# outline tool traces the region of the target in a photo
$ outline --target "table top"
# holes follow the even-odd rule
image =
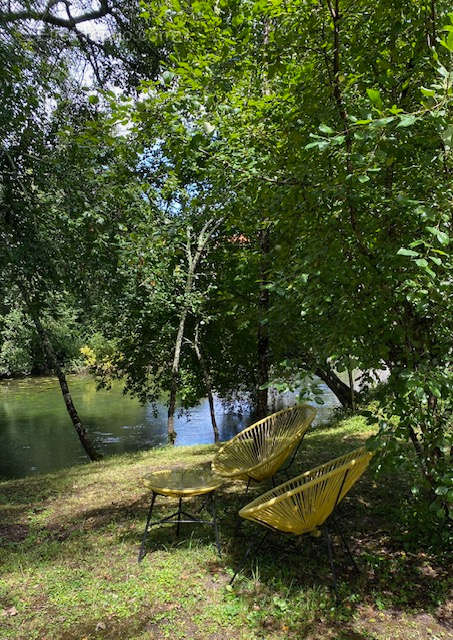
[[[199,468],[188,468],[181,467],[153,472],[144,477],[145,481],[151,490],[158,494],[172,496],[191,496],[200,495],[212,492],[224,484],[225,479],[215,475],[209,467]]]

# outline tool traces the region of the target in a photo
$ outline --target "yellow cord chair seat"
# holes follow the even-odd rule
[[[308,471],[286,482],[263,494],[240,510],[239,515],[243,518],[259,523],[272,529],[297,535],[308,533],[318,534],[318,529],[326,520],[334,509],[364,472],[369,464],[372,454],[362,447]]]
[[[300,405],[295,407],[277,412],[249,426],[221,447],[212,462],[212,469],[216,474],[234,479],[261,481],[274,475],[299,444],[307,431],[316,414],[316,409],[308,405]]]

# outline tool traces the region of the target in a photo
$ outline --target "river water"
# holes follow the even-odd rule
[[[86,462],[86,458],[66,411],[57,380],[53,378],[42,377],[0,382],[0,479],[14,478],[55,471],[65,467]],[[95,382],[89,376],[69,376],[68,380],[75,404],[82,420],[101,451],[106,456],[119,453],[147,449],[165,444],[167,429],[167,408],[164,404],[158,405],[156,413],[151,406],[142,406],[138,401],[123,395],[121,383],[117,383],[109,390],[96,390]],[[177,433],[176,445],[213,443],[213,436],[208,403],[206,399],[186,413],[175,418],[175,429]],[[221,440],[228,440],[251,422],[250,414],[225,409],[217,398],[216,403],[216,414]],[[337,399],[325,385],[320,382],[323,404],[310,403],[318,408],[317,423],[326,421],[333,408],[339,405]],[[286,394],[276,400],[276,409],[294,404],[296,399],[293,394]]]

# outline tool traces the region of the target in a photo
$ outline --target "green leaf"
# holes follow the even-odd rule
[[[321,140],[307,144],[304,148],[307,150],[316,147],[321,151],[328,147],[329,146],[329,142],[325,140]]]
[[[198,132],[194,135],[193,135],[190,141],[190,146],[192,149],[196,149],[204,139],[203,135],[199,132]]]
[[[449,151],[453,146],[453,124],[450,124],[441,130],[440,134],[445,146],[446,150]]]
[[[416,257],[420,254],[416,252],[409,249],[401,248],[400,248],[397,253],[397,255],[407,256],[412,257]]]
[[[428,97],[431,97],[435,96],[435,92],[436,93],[434,89],[430,89],[423,87],[421,87],[420,92],[421,90],[422,94]]]
[[[172,80],[174,77],[174,73],[173,73],[170,71],[166,70],[162,75],[162,79],[164,83],[165,84],[169,84]]]
[[[442,231],[435,227],[429,226],[425,228],[440,241],[439,242],[444,245],[448,245],[449,241],[449,237],[447,233]]]
[[[367,89],[367,93],[370,100],[374,105],[380,109],[382,109],[383,105],[382,100],[380,96],[380,92],[376,89],[369,89],[371,88]]]
[[[93,94],[94,95],[90,95],[88,98],[89,103],[94,105],[99,103],[99,98],[98,96]]]
[[[364,174],[365,175],[360,175],[358,179],[360,183],[365,183],[369,181],[370,181],[370,179],[368,175]]]
[[[447,37],[445,40],[443,39],[439,41],[441,45],[451,52],[453,52],[453,32],[449,32]]]
[[[428,263],[426,259],[424,258],[418,258],[420,259],[416,259],[415,262],[418,266],[423,267],[427,267],[428,265]]]
[[[325,124],[320,124],[319,126],[319,130],[323,133],[330,135],[335,133],[335,132],[332,128]]]
[[[215,130],[215,126],[214,126],[210,123],[208,121],[204,121],[206,122],[203,122],[203,127],[206,133],[209,135]]]
[[[412,114],[409,114],[401,116],[400,122],[398,123],[397,127],[408,127],[412,125],[416,122],[416,118],[417,117]]]
[[[385,126],[395,120],[395,118],[391,116],[386,117],[378,119],[371,121],[370,126],[377,127],[381,127]]]

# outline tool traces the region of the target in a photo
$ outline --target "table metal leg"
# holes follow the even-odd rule
[[[182,497],[183,496],[179,497],[178,510],[178,517],[177,524],[176,537],[179,537],[180,527],[181,520],[182,506]]]
[[[178,510],[170,515],[159,520],[151,522],[152,513],[157,494],[153,490],[151,503],[143,536],[138,556],[138,563],[146,556],[145,547],[148,534],[150,528],[156,525],[167,523],[176,523],[177,527],[176,532],[176,537],[179,537],[180,527],[181,523],[195,523],[206,524],[212,526],[214,530],[217,551],[220,559],[221,553],[215,501],[215,493],[213,492],[206,497],[206,501],[203,507],[206,507],[211,519],[209,520],[204,520],[196,517],[182,509],[182,496],[179,497],[178,504]]]
[[[151,503],[143,536],[141,545],[138,556],[138,562],[142,562],[141,561],[145,555],[145,546],[148,532],[152,515],[152,513],[157,493],[152,492],[152,498]]]

